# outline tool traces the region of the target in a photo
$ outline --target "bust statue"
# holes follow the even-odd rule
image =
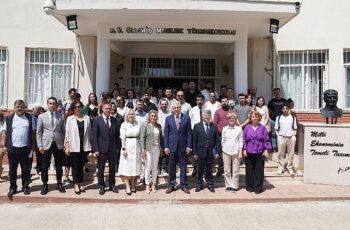
[[[342,110],[337,107],[338,96],[338,92],[336,90],[332,89],[327,89],[329,90],[324,91],[324,100],[326,104],[325,108],[323,108],[320,110],[322,114],[322,116],[326,118],[326,122],[328,125],[329,121],[329,118],[331,118],[331,124],[336,124],[337,122],[337,117],[341,117],[342,115]]]

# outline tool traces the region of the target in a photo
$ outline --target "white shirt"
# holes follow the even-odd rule
[[[189,115],[189,112],[191,109],[192,108],[190,104],[186,102],[185,102],[181,104],[181,113],[188,115]]]
[[[161,126],[162,132],[164,135],[165,121],[166,117],[172,114],[172,112],[171,114],[168,110],[165,112],[161,111],[163,110],[158,110],[158,122]]]
[[[158,128],[154,128],[153,130],[154,132],[154,141],[153,146],[158,146],[159,144],[159,140],[158,142],[159,138],[159,134],[160,136],[159,129]]]
[[[54,123],[54,125],[57,123],[56,112],[52,112],[48,111],[48,113],[50,121],[51,123],[51,113],[53,115]]]
[[[286,137],[290,137],[295,135],[295,131],[293,131],[297,129],[296,119],[294,117],[294,125],[293,123],[293,119],[292,115],[289,115],[287,116],[282,115],[278,117],[280,118],[276,118],[275,129],[278,130],[278,135]]]
[[[198,106],[196,106],[192,108],[189,113],[190,120],[191,122],[191,127],[193,131],[193,129],[195,124],[199,123],[201,121],[200,114],[200,110]],[[202,113],[203,111],[203,106],[202,108]]]
[[[203,108],[206,110],[210,110],[211,112],[211,121],[214,121],[214,117],[215,113],[219,108],[220,103],[216,101],[215,102],[213,105],[210,101],[208,101],[204,104]]]
[[[126,106],[122,107],[124,108],[117,107],[117,113],[121,115],[123,118],[124,116],[129,110],[130,109]]]
[[[28,142],[29,128],[29,122],[25,115],[19,116],[15,113],[14,116],[12,126],[12,142],[14,147],[23,147],[27,146]],[[7,128],[6,125],[6,123],[3,124],[2,130]]]
[[[206,102],[209,101],[210,97],[209,99],[209,91],[206,89],[202,90],[200,92],[204,97]],[[216,100],[220,99],[219,98],[219,96],[217,92],[215,90],[214,92],[216,96]]]
[[[228,125],[224,127],[222,131],[222,137],[221,142],[222,146],[222,150],[225,154],[232,155],[238,154],[239,148],[243,148],[243,132],[241,127],[239,126],[237,126],[231,127]]]

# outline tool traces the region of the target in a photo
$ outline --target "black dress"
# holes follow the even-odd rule
[[[71,155],[72,171],[73,183],[82,183],[83,181],[83,173],[84,175],[83,169],[85,161],[86,155],[84,152],[84,121],[78,121],[77,119],[77,124],[79,133],[80,145],[80,152],[72,152]]]

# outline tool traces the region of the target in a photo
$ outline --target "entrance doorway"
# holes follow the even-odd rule
[[[177,90],[181,89],[183,81],[184,82],[190,82],[188,81],[193,80],[197,83],[195,84],[198,85],[198,79],[179,78],[173,78],[169,79],[161,78],[149,78],[148,80],[148,84],[149,86],[153,86],[156,89],[169,87],[179,89]]]

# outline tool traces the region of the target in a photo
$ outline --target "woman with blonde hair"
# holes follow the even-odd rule
[[[222,155],[223,160],[224,164],[224,173],[226,192],[234,192],[238,191],[239,187],[239,177],[240,161],[242,158],[243,136],[243,131],[241,127],[237,123],[237,115],[232,112],[227,114],[228,125],[223,128],[221,141],[223,154]]]
[[[257,195],[263,191],[264,173],[264,168],[265,160],[268,156],[268,151],[272,149],[268,133],[265,127],[260,122],[262,117],[260,113],[256,111],[252,111],[250,115],[250,123],[245,126],[243,133],[243,149],[244,147],[243,155],[245,156],[246,172],[246,176],[245,180],[246,186],[246,190],[250,192],[255,192]]]
[[[145,173],[146,193],[150,193],[151,191],[156,192],[156,187],[155,185],[157,180],[158,170],[158,165],[160,153],[163,148],[163,139],[161,125],[157,123],[158,117],[158,113],[154,110],[149,111],[145,124],[142,125],[140,133],[141,149],[141,156],[145,161]],[[150,182],[151,171],[152,173],[152,188],[150,188]]]
[[[140,175],[141,167],[141,159],[140,155],[141,151],[139,134],[140,136],[140,127],[137,122],[135,118],[135,112],[133,109],[129,109],[125,115],[125,120],[122,124],[120,130],[120,135],[122,147],[120,158],[118,173],[125,182],[126,186],[126,191],[127,195],[131,195],[132,192],[136,193],[136,178]]]

